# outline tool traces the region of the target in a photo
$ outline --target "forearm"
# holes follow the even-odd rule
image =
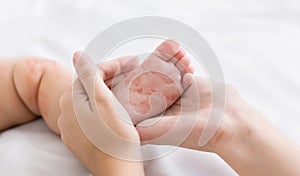
[[[223,146],[218,149],[217,153],[241,175],[257,175],[255,176],[266,175],[280,176],[283,175],[300,175],[300,169],[299,165],[300,161],[300,148],[281,134],[259,113],[254,110],[246,113],[241,113],[242,117],[235,117],[236,130],[235,133],[230,134],[231,136],[227,142],[223,141]]]

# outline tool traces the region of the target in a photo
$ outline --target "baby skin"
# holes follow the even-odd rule
[[[129,114],[133,123],[136,124],[148,118],[152,117],[161,113],[174,103],[181,95],[186,88],[191,84],[192,80],[193,67],[190,64],[190,59],[186,57],[184,52],[180,47],[178,43],[168,40],[160,45],[154,52],[150,54],[140,66],[133,70],[121,81],[115,84],[113,83],[112,91],[118,100],[123,106]]]
[[[190,65],[190,60],[186,57],[184,52],[176,42],[168,40],[158,46],[154,52],[139,66],[136,65],[136,58],[130,57],[122,57],[99,65],[99,67],[105,74],[106,82],[116,97],[128,112],[134,124],[137,124],[143,120],[154,116],[161,113],[174,103],[181,95],[187,87],[191,84],[193,69]],[[59,105],[60,98],[66,91],[71,89],[73,81],[73,73],[55,62],[44,58],[26,58],[22,59],[5,59],[0,60],[0,98],[0,131],[31,121],[38,117],[43,117],[46,123],[55,133],[60,134],[57,124],[57,120],[61,112]],[[116,68],[112,74],[110,67]],[[74,54],[74,57],[80,57],[80,54]]]

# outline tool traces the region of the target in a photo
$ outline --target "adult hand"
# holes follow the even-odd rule
[[[128,62],[131,58],[123,58],[102,64],[100,71],[84,53],[76,52],[73,60],[78,76],[73,85],[73,90],[66,93],[61,99],[60,105],[62,112],[58,121],[58,125],[61,133],[61,137],[63,141],[78,158],[92,173],[102,175],[131,175],[138,172],[143,173],[143,166],[141,162],[135,162],[125,161],[128,153],[139,156],[140,139],[138,134],[133,125],[122,120],[127,113],[122,112],[122,117],[114,108],[114,104],[119,103],[113,97],[112,93],[106,85],[104,80],[108,81],[117,75],[121,77],[123,73],[132,69],[138,64],[136,59],[132,62]],[[114,168],[119,166],[119,170]]]
[[[203,151],[213,152],[219,154],[234,169],[241,175],[299,175],[300,171],[298,164],[300,161],[300,148],[281,134],[266,120],[264,116],[246,103],[232,86],[219,83],[219,87],[224,87],[226,91],[225,98],[225,109],[216,109],[212,108],[212,100],[217,101],[214,103],[219,103],[223,104],[223,99],[217,91],[214,95],[211,89],[211,84],[209,80],[196,76],[192,85],[173,106],[169,108],[161,119],[151,126],[138,125],[137,129],[143,142],[148,143],[174,145],[179,145],[174,143],[173,138],[186,131],[186,127],[191,128],[191,132],[187,137],[180,145],[182,147]],[[215,111],[223,111],[223,118],[214,134],[205,146],[199,146],[199,140],[205,126],[211,115]],[[178,121],[180,115],[198,112],[199,109],[198,117],[194,122],[194,127],[189,124],[189,119],[185,119],[181,121],[177,130],[173,131],[169,138],[162,137],[169,132]],[[198,92],[200,103],[195,102],[196,98],[195,87]],[[146,124],[156,119],[148,119],[141,123]],[[186,108],[187,105],[191,108]]]
[[[236,130],[230,126],[234,124],[228,124],[232,119],[234,113],[248,111],[249,107],[243,99],[239,95],[237,91],[231,86],[216,82],[212,82],[219,92],[213,92],[212,87],[212,83],[206,78],[198,76],[195,76],[192,84],[184,93],[177,102],[174,103],[171,107],[166,110],[162,116],[148,119],[137,125],[137,129],[144,144],[145,143],[175,145],[180,145],[182,147],[204,151],[215,152],[216,144],[218,147],[220,136],[224,136],[224,131],[226,128],[226,133],[232,133],[228,130]],[[203,138],[203,133],[205,126],[207,131],[211,133],[213,137],[206,141],[200,146],[199,145],[201,141],[200,138]],[[180,134],[187,134],[186,139],[181,142],[172,136],[180,136]],[[214,118],[215,121],[209,121],[209,118]],[[219,120],[220,120],[219,124],[215,124]],[[222,122],[221,120],[222,114],[223,115]],[[152,125],[144,125],[146,124],[154,124]],[[157,123],[150,123],[154,121]],[[225,96],[225,90],[226,92],[226,98]],[[170,137],[165,137],[167,135]]]

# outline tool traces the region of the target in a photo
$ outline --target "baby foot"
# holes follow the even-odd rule
[[[132,71],[121,80],[119,79],[112,86],[112,91],[118,100],[123,106],[129,114],[134,124],[138,124],[140,122],[163,112],[175,102],[192,82],[192,78],[193,68],[190,64],[190,59],[185,56],[185,52],[180,48],[179,44],[171,40],[167,40],[158,46],[154,52],[149,55],[141,65]]]

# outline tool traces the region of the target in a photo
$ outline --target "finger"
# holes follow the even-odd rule
[[[72,90],[73,99],[76,99],[77,103],[76,101],[77,104],[84,102],[85,102],[85,103],[89,101],[89,98],[85,91],[85,90],[78,77],[73,83]]]
[[[74,66],[78,75],[78,80],[79,78],[80,83],[75,82],[76,84],[76,89],[73,90],[74,93],[78,95],[86,93],[92,109],[95,110],[96,108],[96,102],[94,101],[104,101],[109,99],[111,93],[108,88],[105,84],[102,78],[102,75],[97,67],[92,61],[87,54],[80,52],[76,52],[74,55]],[[82,86],[81,88],[79,84],[83,85]]]
[[[125,79],[124,78],[128,75],[126,74],[130,72],[125,72],[127,73],[122,73],[118,75],[111,79],[106,80],[105,83],[110,89],[111,89],[121,81]]]
[[[125,72],[127,72],[137,67],[138,65],[138,57],[136,56],[125,56],[123,57],[122,57],[109,61],[99,64],[99,68],[102,70],[103,74],[103,80],[106,81],[115,77],[116,76]]]
[[[77,52],[74,56],[74,60],[77,64],[76,65],[76,70],[78,74],[79,83],[75,81],[80,88],[80,83],[88,96],[88,100],[91,106],[92,110],[99,110],[105,120],[109,119],[107,123],[113,122],[115,119],[120,120],[119,118],[115,118],[111,117],[112,113],[116,113],[116,110],[124,112],[120,113],[125,117],[124,113],[128,115],[122,106],[114,97],[112,93],[105,84],[103,80],[102,74],[97,74],[98,69],[86,53]],[[78,95],[84,91],[77,91]],[[78,104],[80,100],[76,100],[76,104]],[[125,118],[128,121],[129,116]]]
[[[163,145],[184,146],[187,139],[191,139],[190,144],[184,147],[192,147],[198,145],[198,140],[197,135],[201,133],[202,126],[203,123],[198,118],[194,118],[194,114],[182,114],[178,116],[164,116],[160,119],[148,119],[137,125],[136,128],[140,136],[142,144],[154,144]]]
[[[167,134],[175,125],[178,119],[178,117],[176,116],[166,116],[164,117],[157,117],[145,120],[140,123],[136,126],[136,128],[140,136],[141,141],[145,143],[152,141],[151,143],[158,144],[158,143],[155,142],[155,139],[157,139]],[[169,143],[167,141],[163,141],[163,143],[160,142],[159,144],[167,144]]]
[[[112,78],[107,80],[105,80],[106,85],[111,89],[120,82],[124,80],[129,75],[133,72],[133,69],[126,72],[123,72]]]

